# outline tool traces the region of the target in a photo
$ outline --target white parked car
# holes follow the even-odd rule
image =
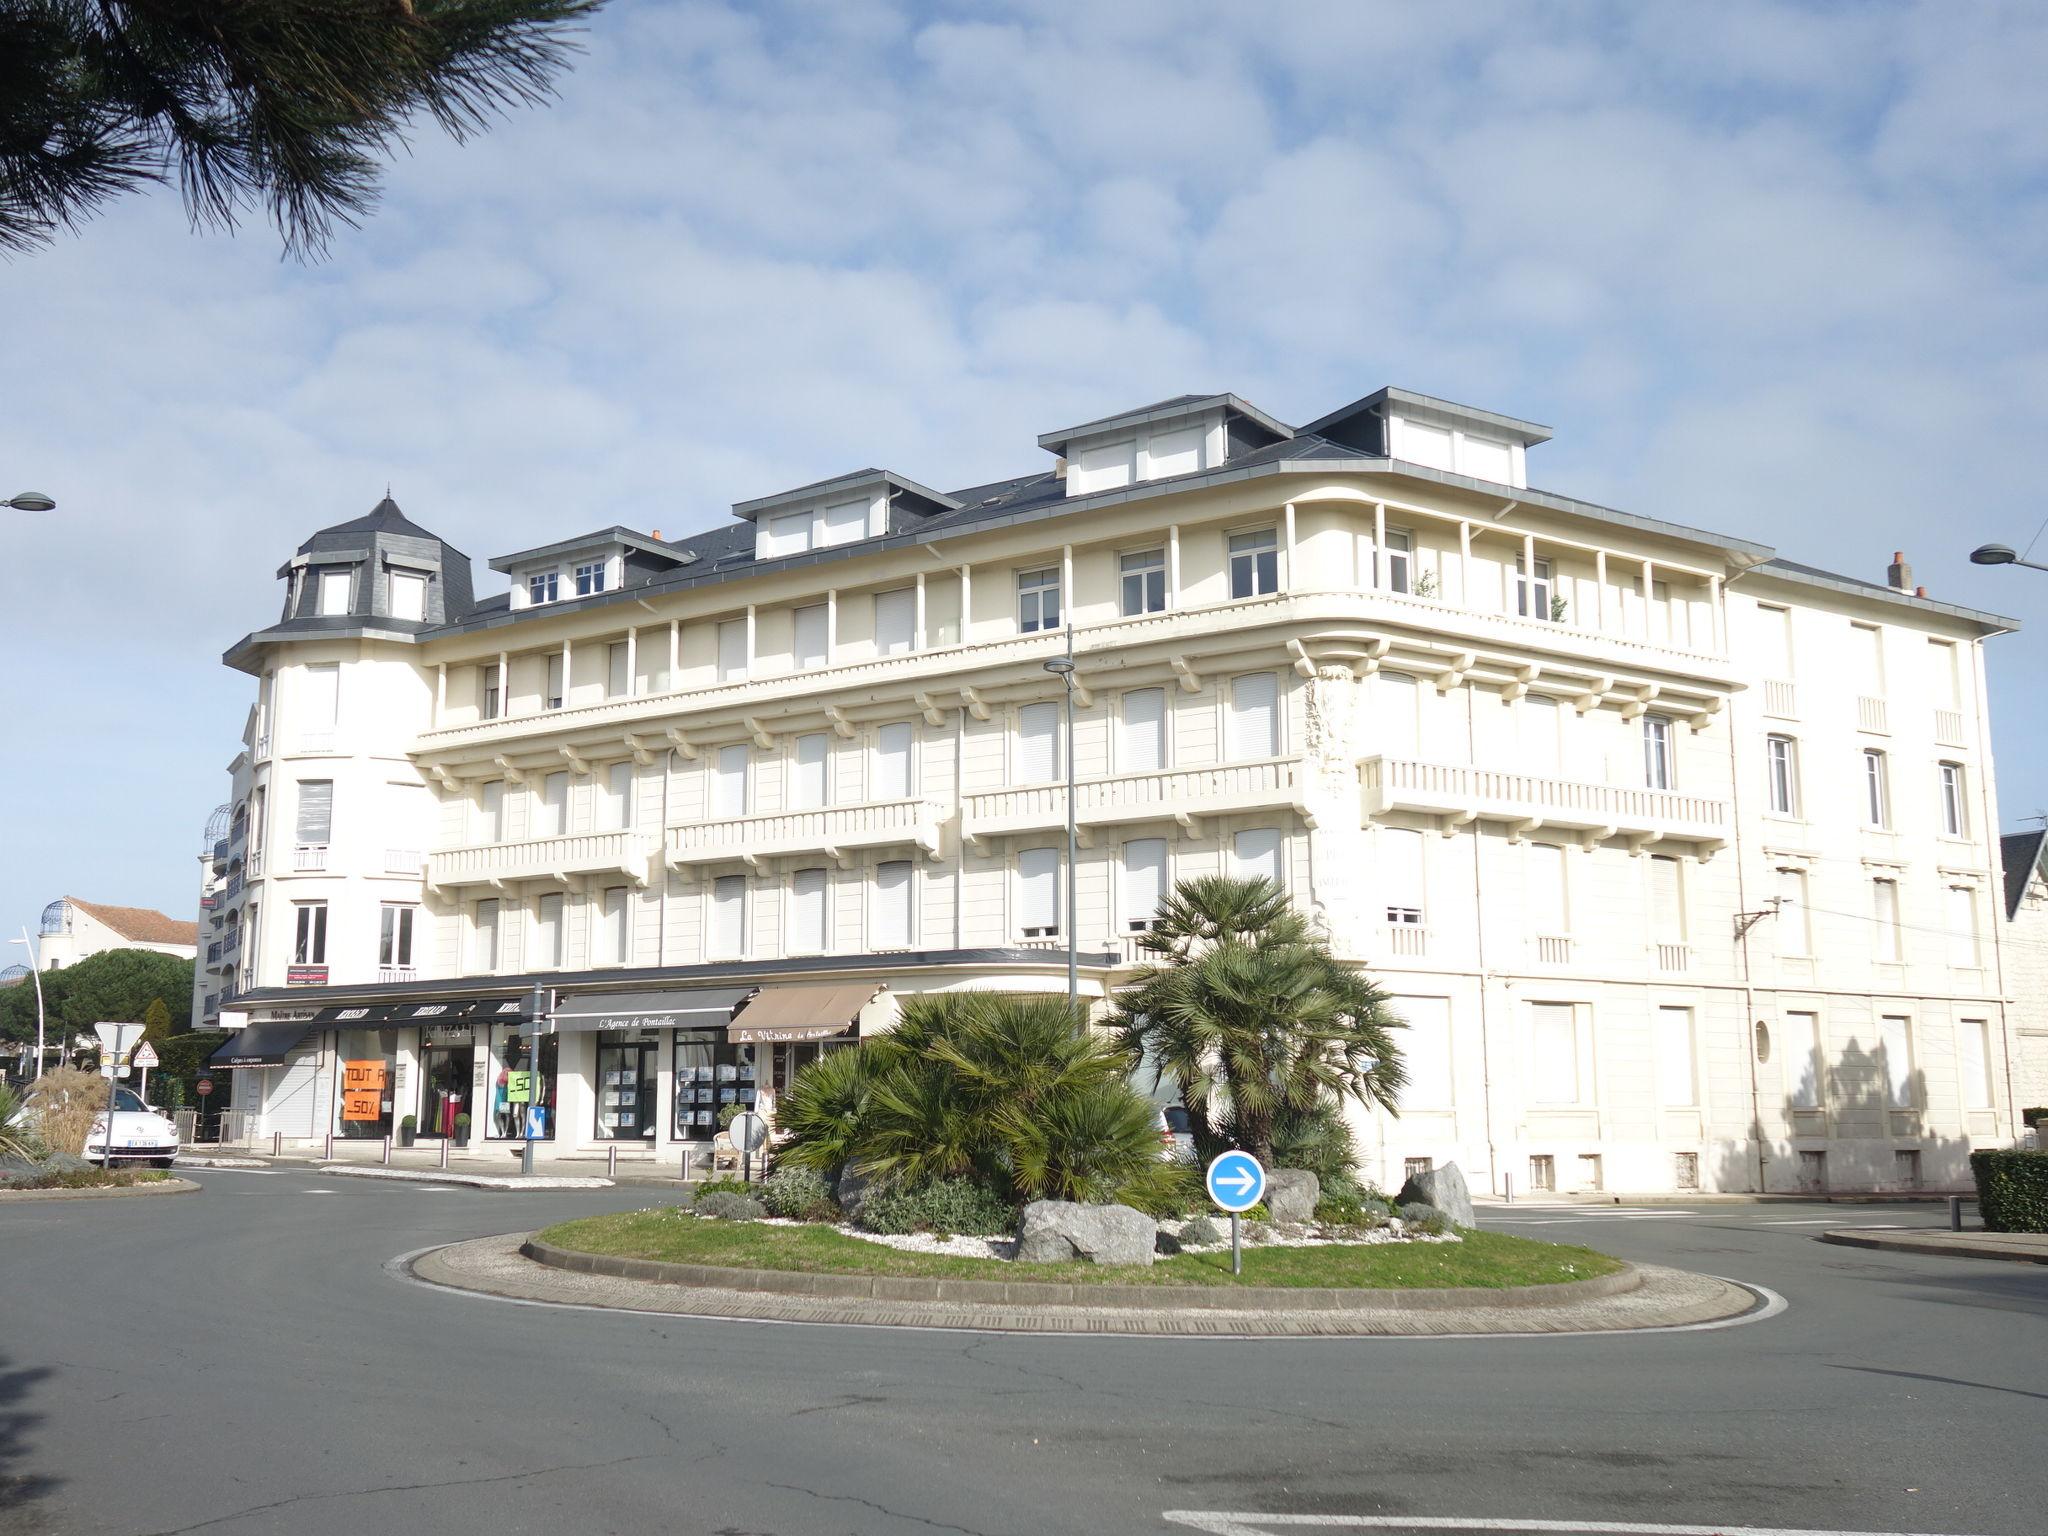
[[[110,1151],[106,1110],[97,1113],[88,1131],[83,1156],[91,1162],[149,1161],[162,1168],[171,1168],[178,1154],[180,1143],[176,1124],[162,1112],[146,1104],[132,1089],[116,1086]]]

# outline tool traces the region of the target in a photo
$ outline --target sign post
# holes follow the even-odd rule
[[[1265,1193],[1267,1177],[1262,1165],[1248,1153],[1232,1150],[1220,1154],[1207,1167],[1204,1184],[1212,1201],[1231,1216],[1232,1275],[1241,1275],[1241,1214],[1257,1205]]]
[[[125,1068],[127,1055],[142,1034],[144,1026],[139,1023],[98,1022],[92,1026],[102,1045],[101,1071],[108,1081],[103,1148],[103,1168],[112,1169],[116,1083],[117,1077]]]
[[[728,1134],[735,1147],[742,1151],[743,1159],[743,1181],[752,1183],[752,1154],[766,1142],[767,1126],[764,1117],[750,1109],[734,1117],[728,1129]]]
[[[552,1032],[552,992],[536,984],[531,990],[529,1001],[530,1027],[528,1090],[524,1115],[525,1136],[522,1147],[522,1175],[532,1177],[535,1171],[535,1146],[544,1129],[541,1081],[541,1038],[544,1032]],[[508,1101],[519,1102],[513,1094],[511,1078],[517,1074],[508,1074]]]
[[[153,1045],[145,1039],[136,1048],[131,1057],[131,1064],[139,1070],[138,1095],[146,1105],[147,1101],[146,1087],[148,1071],[159,1064],[159,1057]]]

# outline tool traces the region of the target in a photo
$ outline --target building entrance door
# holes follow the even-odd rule
[[[657,1087],[657,1044],[651,1040],[618,1044],[599,1044],[596,1051],[597,1089],[596,1139],[652,1142],[656,1133],[655,1102]]]

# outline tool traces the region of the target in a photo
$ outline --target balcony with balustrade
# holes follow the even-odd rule
[[[756,864],[762,859],[819,854],[847,867],[856,851],[899,848],[937,858],[948,811],[939,803],[914,798],[722,818],[667,828],[665,858],[674,867],[733,862]]]
[[[1732,835],[1730,815],[1725,801],[1674,792],[1553,778],[1510,771],[1375,756],[1360,763],[1364,815],[1370,820],[1395,811],[1442,817],[1447,828],[1479,821],[1506,823],[1519,836],[1557,828],[1590,840],[1621,836],[1637,846],[1668,840],[1692,843],[1703,856],[1723,847]]]
[[[1075,822],[1079,831],[1132,823],[1172,822],[1194,832],[1205,818],[1271,810],[1289,810],[1306,815],[1302,802],[1302,760],[1296,756],[1101,777],[1081,781],[1076,787]],[[962,838],[971,846],[998,836],[1063,829],[1066,821],[1066,788],[1056,783],[973,793],[963,797]]]
[[[652,837],[640,831],[627,830],[548,837],[454,848],[432,852],[426,862],[428,887],[438,892],[474,887],[502,888],[515,882],[548,881],[568,885],[590,877],[621,876],[637,886],[646,886],[654,850]]]

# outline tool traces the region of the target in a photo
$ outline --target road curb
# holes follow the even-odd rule
[[[1394,1311],[1452,1311],[1461,1309],[1550,1307],[1614,1296],[1639,1288],[1642,1274],[1632,1264],[1613,1274],[1553,1285],[1491,1289],[1472,1288],[1371,1290],[1334,1288],[1141,1286],[928,1279],[913,1277],[736,1269],[590,1254],[529,1239],[521,1244],[520,1253],[538,1264],[574,1272],[695,1288],[839,1299],[988,1304],[996,1306],[1056,1306],[1126,1311],[1255,1310],[1271,1312]]]
[[[1827,1230],[1819,1235],[1821,1241],[1832,1244],[1902,1253],[2048,1265],[2048,1238],[2041,1238],[2033,1249],[2004,1246],[1995,1241],[2001,1237],[2028,1238],[2037,1234],[1954,1233],[1943,1231],[1922,1232],[1848,1228]]]
[[[30,1202],[44,1200],[111,1198],[198,1193],[202,1186],[195,1182],[174,1178],[127,1186],[75,1189],[52,1189],[30,1190],[0,1188],[0,1203]]]
[[[606,1189],[614,1187],[613,1180],[595,1177],[537,1175],[532,1178],[376,1167],[364,1167],[348,1164],[317,1164],[313,1170],[322,1175],[369,1178],[406,1182],[448,1184],[495,1190],[565,1190]]]

